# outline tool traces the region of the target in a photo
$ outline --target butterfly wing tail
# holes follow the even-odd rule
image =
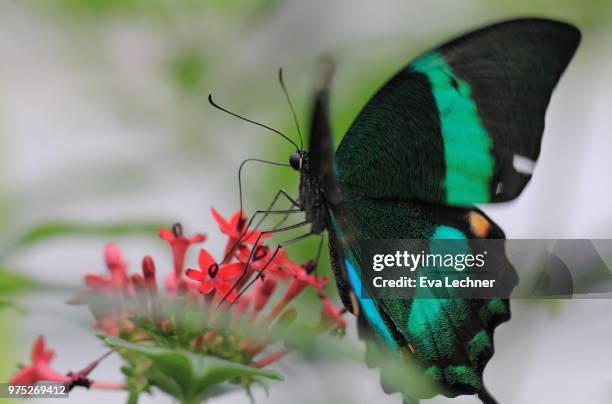
[[[497,400],[491,396],[491,394],[485,389],[484,388],[482,392],[478,394],[478,398],[482,401],[483,404],[497,404]]]

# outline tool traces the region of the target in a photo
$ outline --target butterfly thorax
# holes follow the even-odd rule
[[[316,176],[312,174],[308,153],[304,151],[301,152],[302,158],[302,163],[300,169],[299,202],[301,207],[305,213],[305,219],[311,223],[311,229],[314,234],[320,234],[327,228],[327,219],[324,196],[320,182]]]

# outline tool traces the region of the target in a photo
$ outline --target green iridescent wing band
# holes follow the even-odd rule
[[[539,154],[546,110],[553,90],[578,46],[580,34],[576,28],[565,23],[541,19],[523,19],[501,23],[472,32],[421,56],[391,79],[366,105],[338,147],[336,159],[343,192],[366,197],[417,200],[455,206],[469,206],[475,203],[508,201],[518,196],[529,180]]]

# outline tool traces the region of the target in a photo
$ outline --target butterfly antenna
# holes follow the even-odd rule
[[[279,81],[288,103],[292,113],[293,117],[297,130],[300,142],[300,150],[303,150],[303,138],[301,132],[300,127],[294,107],[292,103],[283,79],[283,70],[284,69],[280,68],[278,74]]]
[[[220,106],[213,101],[211,93],[209,95],[208,100],[211,105],[216,108],[233,116],[245,121],[265,128],[271,131],[276,133],[285,139],[289,142],[295,147],[297,151],[301,150],[296,143],[292,141],[289,137],[279,131],[268,126],[252,120],[248,119],[230,111]]]

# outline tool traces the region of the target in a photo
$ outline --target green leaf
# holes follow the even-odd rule
[[[4,300],[0,300],[0,310],[9,309],[13,309],[20,314],[24,314],[24,309],[20,306],[12,302]]]
[[[275,380],[283,380],[282,376],[275,372],[256,368],[210,356],[196,354],[183,349],[173,349],[132,343],[116,337],[109,337],[104,340],[111,346],[142,354],[153,363],[147,375],[153,384],[170,394],[180,399],[184,402],[194,402],[221,392],[219,385],[225,382],[239,380],[244,380],[247,384],[258,378],[265,378]]]
[[[130,392],[128,397],[127,404],[137,404],[140,394],[139,392]]]
[[[142,392],[149,392],[149,385],[147,380],[143,373],[142,369],[140,369],[132,363],[131,364],[132,367],[125,366],[121,368],[121,372],[126,376],[126,389],[129,393],[127,404],[137,404],[139,398]]]
[[[0,295],[5,296],[11,294],[15,294],[33,290],[40,288],[42,285],[38,282],[20,273],[14,272],[0,266]]]
[[[165,224],[157,222],[133,222],[109,224],[91,223],[81,223],[57,221],[59,222],[50,222],[36,226],[26,231],[8,246],[3,249],[3,255],[16,249],[26,247],[50,239],[71,236],[91,236],[109,238],[122,235],[135,234],[156,235],[159,228],[169,225],[167,221]]]

